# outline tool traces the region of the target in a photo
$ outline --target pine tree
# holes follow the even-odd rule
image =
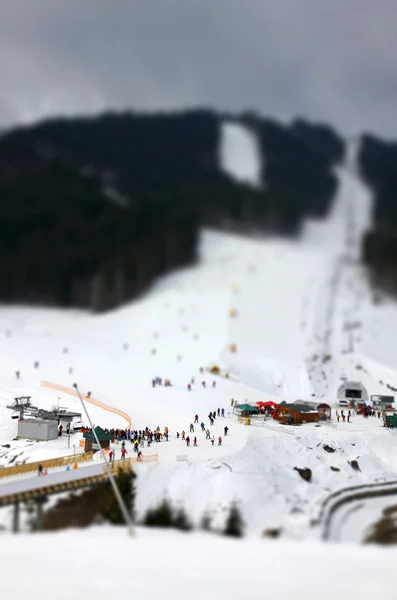
[[[224,535],[236,537],[242,537],[244,533],[244,525],[242,517],[240,511],[235,503],[231,507],[229,513],[226,523],[224,531]]]
[[[136,476],[131,469],[125,470],[119,469],[115,479],[120,492],[131,518],[134,518],[135,488],[133,482],[133,481]],[[118,502],[114,495],[113,489],[109,487],[107,494],[107,500],[105,503],[101,513],[104,519],[110,523],[119,525],[125,523],[124,517],[120,509]]]
[[[173,520],[173,526],[177,529],[184,531],[190,531],[194,528],[193,527],[184,509],[180,508],[175,514]]]
[[[164,499],[160,505],[156,508],[148,510],[145,516],[144,521],[144,525],[148,526],[168,528],[173,526],[174,522],[174,515],[173,510],[168,500]]]

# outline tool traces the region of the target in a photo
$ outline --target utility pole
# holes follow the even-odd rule
[[[133,525],[131,517],[125,504],[110,467],[96,433],[82,396],[79,390],[77,383],[74,383],[73,386],[76,390],[91,428],[100,452],[104,461],[105,466],[108,476],[110,482],[127,526],[129,535],[132,536],[133,534]]]

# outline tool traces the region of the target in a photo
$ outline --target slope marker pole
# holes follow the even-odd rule
[[[120,509],[122,513],[130,536],[133,536],[133,523],[131,517],[125,504],[115,479],[98,438],[94,428],[82,396],[78,387],[77,383],[74,383],[73,386],[76,390],[91,428],[97,444],[101,453],[109,479],[111,484],[117,501]]]

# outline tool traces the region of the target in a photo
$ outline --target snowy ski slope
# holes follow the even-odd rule
[[[199,520],[205,510],[209,510],[220,527],[231,500],[240,501],[249,530],[257,533],[270,526],[284,526],[292,537],[307,536],[309,523],[323,497],[338,487],[397,476],[397,464],[394,458],[395,433],[384,431],[377,420],[364,421],[355,416],[353,422],[289,429],[274,423],[247,428],[230,415],[216,421],[212,433],[217,439],[226,423],[230,430],[221,447],[213,446],[198,433],[198,448],[187,448],[174,434],[188,429],[196,413],[208,424],[207,413],[223,407],[229,412],[231,398],[244,401],[323,398],[335,406],[336,392],[343,376],[363,381],[371,393],[387,393],[387,384],[397,386],[397,362],[391,349],[397,308],[393,302],[374,307],[363,268],[358,263],[360,237],[370,221],[371,196],[354,171],[358,142],[350,145],[346,164],[338,168],[340,187],[328,221],[307,223],[300,241],[257,239],[211,231],[202,232],[200,264],[161,279],[144,298],[108,314],[93,316],[81,312],[12,307],[0,308],[0,443],[12,445],[0,454],[0,464],[40,459],[72,452],[64,438],[50,443],[13,442],[17,427],[5,405],[17,395],[31,394],[33,403],[47,408],[58,403],[77,410],[77,399],[40,386],[43,380],[71,387],[76,380],[82,391],[131,415],[134,428],[169,426],[171,439],[143,452],[159,452],[159,463],[139,466],[137,507],[139,515],[166,495],[187,508],[194,520]],[[236,124],[224,128],[223,168],[231,172],[239,165],[236,175],[259,185],[254,141],[247,142],[247,132],[236,132]],[[90,406],[93,421],[104,426],[124,427],[123,418]],[[218,377],[212,388],[213,377],[198,370],[215,362],[231,375],[229,379]],[[313,469],[313,484],[307,485],[294,470],[294,466],[307,466]],[[155,376],[171,379],[172,387],[151,387]],[[358,457],[363,471],[354,473],[347,461]],[[325,442],[337,448],[331,456],[321,448]],[[228,345],[236,343],[237,353],[229,352]],[[190,393],[186,387],[193,377],[195,382]],[[186,455],[187,462],[176,459]],[[21,380],[14,376],[19,369]]]

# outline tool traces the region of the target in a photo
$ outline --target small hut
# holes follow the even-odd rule
[[[85,444],[84,448],[85,452],[95,451],[99,451],[100,448],[105,449],[109,448],[111,439],[111,434],[103,430],[101,427],[98,426],[94,429],[100,445],[99,447],[97,443],[93,432],[91,431],[83,434],[83,438],[85,439]]]
[[[331,420],[331,408],[328,404],[324,403],[320,403],[322,404],[317,405],[316,409],[319,413],[320,416],[320,420]]]
[[[384,424],[386,427],[393,428],[397,428],[397,414],[396,414],[392,412],[386,412],[385,415],[384,420]]]
[[[278,407],[277,411],[275,411],[275,418],[282,424],[300,425],[306,423],[318,422],[320,418],[319,411],[311,409],[311,408],[304,404],[299,404],[295,403],[289,404],[282,402]]]

